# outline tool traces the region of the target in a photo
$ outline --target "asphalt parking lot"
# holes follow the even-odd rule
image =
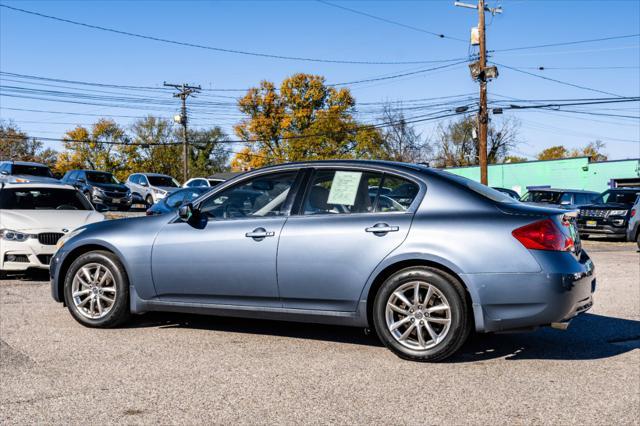
[[[585,241],[599,274],[594,309],[573,321],[567,332],[543,328],[533,333],[474,336],[451,361],[440,364],[422,364],[402,361],[360,329],[172,314],[150,314],[138,317],[126,328],[111,330],[88,329],[77,324],[63,307],[52,301],[46,276],[17,277],[0,281],[0,424],[49,423],[224,423],[263,424],[267,423],[414,424],[508,424],[638,424],[640,407],[640,262],[636,244],[595,241]]]

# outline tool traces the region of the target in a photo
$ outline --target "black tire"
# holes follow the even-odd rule
[[[381,286],[376,296],[373,309],[373,320],[376,332],[383,344],[401,358],[414,361],[431,362],[444,360],[454,354],[466,341],[472,329],[472,319],[464,288],[457,279],[439,269],[428,267],[410,267],[397,272],[388,278]],[[416,281],[427,283],[441,292],[448,301],[450,308],[450,322],[449,329],[442,341],[438,343],[433,347],[426,349],[412,349],[401,344],[392,334],[387,325],[385,313],[387,304],[392,293],[405,284]]]
[[[127,321],[130,316],[129,301],[129,283],[124,268],[119,260],[113,253],[105,251],[91,251],[80,256],[72,263],[66,274],[64,285],[64,295],[66,304],[71,314],[78,322],[87,327],[106,328],[110,328],[115,327]],[[115,301],[110,311],[103,317],[99,319],[91,319],[81,314],[73,301],[72,294],[72,285],[75,274],[80,268],[89,263],[97,263],[108,269],[111,273],[114,279],[116,290]]]
[[[147,195],[145,199],[145,201],[148,207],[152,206],[154,203],[153,199],[151,195]]]
[[[639,231],[636,235],[636,242],[639,249],[640,249],[640,233]]]

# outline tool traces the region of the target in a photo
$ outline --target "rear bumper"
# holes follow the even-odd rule
[[[567,253],[532,251],[544,270],[538,273],[480,274],[467,274],[462,276],[472,293],[475,322],[477,331],[486,332],[506,331],[516,329],[545,326],[558,322],[566,321],[590,309],[593,303],[593,296],[596,286],[596,278],[593,264],[584,250],[579,260]]]

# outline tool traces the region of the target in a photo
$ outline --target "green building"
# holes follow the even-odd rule
[[[547,160],[489,165],[488,170],[488,185],[494,187],[501,187],[515,190],[522,195],[531,187],[546,187],[591,190],[601,192],[613,187],[632,186],[640,186],[640,159],[633,159],[593,162],[589,161],[589,156],[556,160]],[[446,171],[478,181],[480,180],[480,171],[478,166],[449,168]]]

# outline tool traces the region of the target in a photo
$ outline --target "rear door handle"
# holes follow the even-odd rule
[[[263,239],[267,237],[271,237],[275,236],[275,232],[271,231],[267,231],[263,228],[259,227],[261,228],[257,228],[252,231],[245,234],[246,237],[255,239],[259,240]]]
[[[391,226],[385,223],[378,223],[374,225],[374,226],[366,228],[365,229],[366,232],[375,233],[382,233],[395,232],[399,231],[399,227],[397,226]]]

